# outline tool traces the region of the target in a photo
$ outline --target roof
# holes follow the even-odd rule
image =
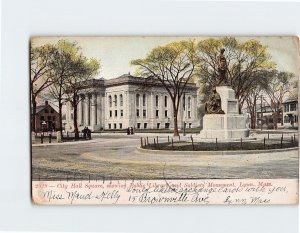
[[[57,114],[57,111],[49,104],[47,105],[40,105],[36,107],[36,114],[40,112],[45,109],[45,108],[49,106],[49,107],[55,111]]]
[[[289,98],[283,102],[283,104],[286,103],[294,102],[298,102],[298,98],[290,97],[292,98]]]
[[[41,111],[46,108],[47,105],[39,105],[41,106],[37,106],[36,109],[36,113],[40,112]]]

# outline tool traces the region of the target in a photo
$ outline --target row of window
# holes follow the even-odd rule
[[[114,95],[114,100],[112,101],[112,97],[111,94],[108,98],[109,103],[109,107],[112,107],[112,103],[113,101],[114,102],[114,106],[118,106],[118,99],[117,95]],[[123,96],[121,93],[119,96],[120,106],[123,106]]]
[[[115,110],[114,113],[114,117],[118,117],[118,110]],[[113,115],[113,113],[111,109],[109,112],[109,117],[112,117]],[[120,117],[123,117],[123,110],[120,110]]]
[[[56,117],[54,116],[47,116],[47,120],[49,121],[53,120],[51,121],[54,121],[56,120]],[[40,116],[40,121],[45,121],[46,117],[45,119],[45,116]]]
[[[45,113],[49,113],[49,109],[45,109],[44,112]],[[54,113],[54,109],[51,109],[50,112],[53,113]]]
[[[137,123],[136,127],[137,129],[141,129],[142,125],[143,127],[143,129],[147,129],[148,127],[148,123]],[[108,124],[108,129],[117,129],[117,125],[117,123],[113,123],[115,124]],[[165,123],[164,128],[166,129],[170,128],[170,123]],[[161,128],[161,124],[159,123],[157,123],[156,126],[157,129]],[[119,127],[118,129],[122,129],[123,128],[123,124],[121,123],[119,123]],[[190,128],[192,127],[192,123],[189,123],[188,126]]]
[[[112,107],[113,104],[112,104],[114,101],[114,105],[115,107],[118,106],[118,96],[116,95],[114,95],[114,100],[112,100],[112,96],[110,94],[108,98],[109,103],[109,107]],[[136,94],[136,106],[139,107],[140,105],[140,94]],[[146,94],[143,94],[142,97],[142,104],[145,108],[146,104]],[[164,96],[164,106],[167,107],[168,105],[168,96]],[[123,96],[121,93],[119,96],[120,106],[123,106]],[[160,96],[156,95],[155,99],[156,104],[155,104],[157,108],[159,105],[159,97]],[[187,100],[188,108],[192,107],[191,106],[191,97],[188,97],[188,102]],[[183,107],[185,110],[185,94],[183,97]]]
[[[147,117],[147,112],[144,108],[142,114],[143,117]],[[140,111],[138,108],[136,111],[136,117],[140,117]],[[114,117],[118,117],[118,110],[115,110],[114,113]],[[109,117],[113,117],[113,112],[111,109],[109,112]],[[167,116],[168,118],[168,110],[165,110],[164,114],[166,118]],[[159,116],[159,110],[156,110],[156,118],[160,117]],[[120,110],[120,117],[123,117],[123,110]],[[188,111],[188,118],[191,118],[191,111]]]
[[[293,111],[297,111],[297,104],[295,103],[291,103],[289,104],[285,104],[284,107],[284,111],[286,112]]]
[[[288,117],[290,116],[285,116],[284,119],[284,123],[298,123],[298,116],[296,115],[292,116]]]

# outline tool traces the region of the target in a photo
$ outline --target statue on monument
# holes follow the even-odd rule
[[[218,94],[215,87],[214,87],[208,101],[205,106],[206,112],[208,114],[225,114],[221,107],[221,98],[219,94],[219,92]],[[227,63],[226,59],[224,55],[225,50],[223,47],[220,51],[220,53],[217,58],[218,58],[218,67],[219,77],[219,81],[218,85],[228,85],[227,76],[226,78],[227,67]]]
[[[228,82],[226,74],[227,72],[227,63],[226,59],[224,55],[225,50],[223,47],[220,51],[220,54],[218,56],[218,67],[219,77],[219,81],[218,85],[228,85]]]
[[[210,95],[209,100],[206,104],[205,107],[205,112],[208,114],[225,114],[221,107],[221,98],[219,94],[220,93],[217,93],[216,89],[214,86],[212,94]]]

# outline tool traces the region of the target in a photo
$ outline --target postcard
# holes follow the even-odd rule
[[[298,105],[299,55],[299,38],[294,36],[258,37],[254,36],[244,37],[231,36],[217,37],[141,37],[37,37],[31,37],[30,50],[31,170],[33,203],[44,205],[101,205],[105,204],[148,205],[185,205],[220,204],[224,205],[273,204],[298,204],[299,164]]]

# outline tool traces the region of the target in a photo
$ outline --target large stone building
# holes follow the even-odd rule
[[[173,111],[172,102],[169,95],[166,90],[159,81],[146,81],[146,79],[136,77],[129,75],[123,75],[117,78],[105,80],[103,79],[92,79],[86,86],[86,88],[81,90],[79,97],[81,101],[78,105],[78,125],[80,130],[85,126],[89,127],[92,131],[97,131],[103,129],[107,130],[122,129],[129,127],[133,127],[137,129],[154,129],[173,128]],[[183,124],[186,124],[186,128],[199,127],[199,119],[197,119],[197,93],[198,87],[193,83],[188,83],[180,103],[178,117],[178,124],[179,128],[183,128]],[[69,102],[67,106],[66,123],[67,121],[66,130],[69,131],[74,130],[73,123],[73,110]]]

